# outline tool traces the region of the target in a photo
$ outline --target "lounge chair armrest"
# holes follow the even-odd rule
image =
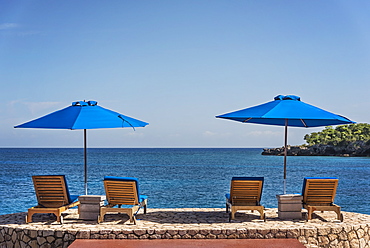
[[[70,198],[71,202],[69,203],[72,203],[76,201],[78,201],[78,197],[81,195],[70,195]]]
[[[225,197],[228,198],[226,199],[230,201],[230,193],[226,193],[228,194],[225,194]]]
[[[141,202],[149,198],[148,197],[147,195],[140,195],[139,198],[139,202]]]

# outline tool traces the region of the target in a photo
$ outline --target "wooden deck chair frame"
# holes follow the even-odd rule
[[[338,184],[338,178],[312,178],[306,177],[304,181],[302,193],[303,197],[303,208],[307,209],[308,213],[307,216],[307,220],[312,220],[312,213],[315,211],[322,211],[320,212],[329,211],[334,211],[337,215],[337,220],[343,221],[343,217],[340,206],[334,204],[334,201]]]
[[[61,214],[68,209],[79,205],[81,203],[78,201],[74,201],[69,194],[69,192],[65,177],[64,175],[40,175],[38,176],[32,176],[33,181],[38,204],[37,206],[28,209],[28,213],[26,217],[26,223],[32,222],[32,218],[33,214],[38,213],[50,213],[54,214],[57,218],[57,222],[63,224],[63,218]],[[72,198],[76,199],[77,195]]]
[[[138,186],[138,182],[136,178],[118,177],[105,177],[104,181],[104,185],[106,193],[106,199],[108,204],[100,208],[100,214],[98,218],[98,223],[104,222],[104,218],[107,213],[123,213],[128,215],[131,223],[136,224],[136,215],[142,206],[144,209],[144,215],[147,211],[147,198],[141,200],[140,202],[140,197],[144,197],[139,194]],[[133,207],[126,207],[122,208],[122,205],[129,205]],[[117,209],[113,207],[118,206]]]
[[[260,200],[261,198],[264,179],[263,177],[233,177],[231,181],[230,196],[226,195],[226,212],[229,213],[229,221],[235,219],[235,213],[240,210],[253,210],[251,211],[257,210],[260,214],[260,219],[266,221],[264,210],[264,206],[260,205]]]

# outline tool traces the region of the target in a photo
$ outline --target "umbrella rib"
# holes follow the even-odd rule
[[[307,128],[308,127],[303,119],[300,119],[302,123],[304,126],[305,127]]]
[[[247,122],[253,118],[248,118],[242,122],[245,122],[243,123]]]
[[[134,126],[129,122],[122,117],[122,115],[118,115],[119,118],[123,120],[123,124],[125,121],[134,129],[132,130],[136,131]],[[123,128],[123,125],[122,126]]]

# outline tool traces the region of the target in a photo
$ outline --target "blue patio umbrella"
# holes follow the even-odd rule
[[[87,141],[86,143],[87,134],[86,130],[89,129],[118,128],[131,127],[135,130],[135,127],[145,127],[148,123],[126,116],[102,107],[98,106],[96,101],[79,101],[71,103],[72,105],[39,118],[20,125],[15,126],[15,128],[30,128],[53,129],[69,129],[73,130],[80,129],[84,129],[84,173],[85,193],[87,196]]]
[[[274,100],[263,104],[229,113],[217,116],[216,118],[228,119],[245,123],[285,126],[284,161],[284,195],[286,192],[286,168],[287,146],[287,126],[300,127],[316,127],[333,125],[350,124],[355,123],[347,118],[339,115],[334,114],[306,103],[300,101],[300,97],[292,95],[282,96],[284,95],[279,95],[274,98]]]

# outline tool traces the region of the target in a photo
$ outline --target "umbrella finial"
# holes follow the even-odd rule
[[[275,97],[274,100],[295,100],[300,101],[300,97],[299,96],[291,95],[285,95],[287,96],[281,95],[279,95]]]
[[[87,103],[85,99],[84,101],[80,101],[72,102],[72,106],[93,106],[97,105],[97,102],[95,101],[88,101]]]
[[[279,95],[275,97],[274,100],[283,100],[284,95],[283,97],[283,95]]]
[[[300,97],[299,96],[291,95],[287,95],[283,97],[283,100],[295,100],[300,101]]]

